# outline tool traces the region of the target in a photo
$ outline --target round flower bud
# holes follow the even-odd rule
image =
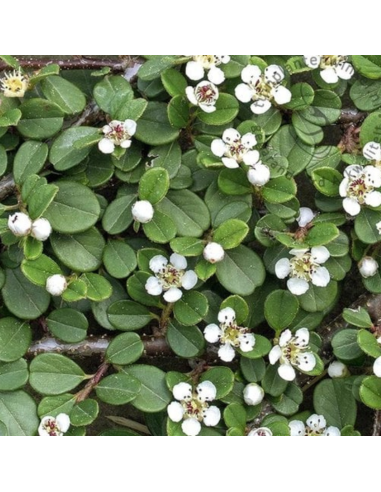
[[[379,269],[379,265],[375,259],[371,257],[365,257],[359,264],[359,269],[361,274],[364,278],[368,278],[372,277],[376,275]]]
[[[216,243],[211,243],[206,246],[203,253],[204,259],[212,264],[218,263],[224,260],[225,256],[225,252],[223,248],[220,244]]]
[[[374,373],[377,377],[381,378],[381,357],[379,357],[375,362],[373,367]]]
[[[134,220],[144,224],[151,222],[154,216],[154,209],[152,205],[149,201],[137,201],[132,208],[132,213]]]
[[[257,163],[253,168],[249,170],[248,175],[248,179],[249,181],[252,185],[261,187],[266,185],[270,180],[271,175],[270,174],[270,169],[265,165],[261,163]]]
[[[49,277],[46,284],[46,289],[52,296],[56,296],[56,297],[60,296],[64,293],[68,286],[66,278],[62,275],[54,275],[50,277]]]
[[[46,219],[42,218],[33,222],[31,235],[36,239],[39,241],[43,242],[47,240],[50,236],[52,232],[52,228],[50,222]]]
[[[257,384],[252,383],[254,384],[247,385],[244,391],[244,399],[245,403],[249,406],[256,406],[261,404],[264,398],[265,394],[264,390]]]
[[[267,428],[258,428],[260,429],[255,429],[251,431],[248,435],[248,437],[273,437],[273,434],[271,430]]]
[[[340,362],[336,361],[337,362],[334,362],[329,366],[328,371],[329,376],[333,379],[339,379],[347,377],[349,374],[349,370],[348,372],[347,366]]]
[[[10,230],[15,236],[19,237],[23,237],[27,236],[31,233],[32,227],[32,222],[29,216],[23,213],[19,212],[10,216],[8,220],[8,226]]]

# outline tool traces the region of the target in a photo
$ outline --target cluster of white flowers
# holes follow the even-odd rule
[[[221,412],[219,408],[215,406],[208,405],[215,400],[217,395],[217,388],[210,382],[206,381],[198,385],[195,392],[190,384],[184,383],[180,383],[173,388],[173,394],[176,401],[171,403],[168,408],[168,415],[171,420],[176,423],[182,422],[182,430],[188,436],[198,436],[202,429],[202,424],[208,427],[216,427],[219,423],[221,419]]]
[[[221,345],[218,354],[221,360],[225,362],[231,362],[234,360],[236,353],[236,349],[239,349],[245,353],[251,352],[255,346],[255,336],[249,332],[248,328],[239,327],[236,321],[236,312],[230,308],[226,308],[219,313],[218,320],[221,325],[211,324],[206,327],[204,332],[205,338],[208,342],[213,344],[218,343]]]
[[[193,57],[193,60],[187,63],[186,70],[186,76],[193,81],[198,81],[204,79],[206,74],[209,81],[217,85],[222,84],[225,80],[225,74],[219,67],[230,62],[230,55],[183,55]]]
[[[29,83],[29,79],[26,75],[22,74],[21,70],[16,70],[11,73],[6,73],[3,78],[0,79],[0,87],[3,92],[5,97],[12,98],[20,98],[24,97],[26,91],[27,91]]]
[[[112,121],[107,125],[104,126],[102,130],[105,137],[100,141],[98,145],[101,152],[105,154],[112,154],[118,146],[124,149],[130,148],[132,144],[131,138],[135,135],[137,128],[137,123],[134,121],[129,119],[123,122],[116,120]]]
[[[151,222],[154,216],[155,211],[152,205],[149,201],[144,200],[138,201],[133,205],[132,210],[132,214],[135,221],[145,224]]]
[[[183,294],[181,289],[190,290],[194,288],[198,281],[197,275],[193,270],[186,271],[188,265],[185,257],[174,253],[169,260],[163,256],[155,256],[150,262],[150,269],[156,275],[149,278],[145,286],[148,293],[153,296],[159,296],[164,292],[164,299],[169,303],[174,303],[178,301],[182,298]]]
[[[67,433],[69,429],[71,424],[69,416],[65,414],[60,414],[55,418],[48,416],[42,419],[41,423],[38,430],[40,437],[63,437]]]
[[[290,330],[284,331],[277,343],[277,345],[271,351],[269,356],[271,365],[276,365],[279,361],[280,365],[278,373],[283,380],[291,382],[295,380],[296,376],[295,368],[305,373],[312,372],[315,368],[317,363],[315,355],[310,350],[309,344],[310,340],[310,334],[308,328],[304,328],[297,331],[294,336]]]
[[[294,421],[290,422],[289,427],[290,427],[291,437],[341,437],[341,432],[338,428],[334,427],[327,427],[327,422],[324,416],[317,415],[313,415],[307,420],[306,425],[301,421]]]
[[[51,294],[53,296],[58,297],[62,295],[67,289],[68,288],[68,284],[67,279],[63,275],[57,274],[56,275],[50,276],[47,280],[46,284],[46,288],[47,292]]]
[[[266,68],[263,74],[261,69],[257,66],[249,65],[242,72],[241,76],[244,83],[238,85],[235,92],[238,100],[244,103],[248,103],[252,101],[251,109],[254,114],[258,115],[266,113],[272,106],[273,101],[280,106],[289,103],[292,98],[292,93],[281,84],[285,78],[285,74],[283,68],[277,65],[271,65]]]
[[[287,283],[288,288],[295,296],[300,296],[306,293],[310,287],[310,283],[318,287],[327,287],[331,279],[329,271],[321,265],[326,263],[331,256],[327,248],[323,247],[315,247],[311,249],[295,250],[291,250],[290,254],[295,257],[290,260],[285,258],[278,261],[275,268],[277,277],[282,280],[290,277]]]
[[[304,55],[304,59],[307,66],[313,69],[321,68],[320,74],[322,78],[326,83],[331,84],[339,82],[340,79],[345,80],[350,80],[353,76],[355,72],[353,66],[348,61],[348,55]]]
[[[373,166],[368,166],[364,167],[359,165],[354,165],[348,167],[345,171],[343,180],[340,186],[340,195],[343,199],[343,207],[348,214],[355,217],[361,213],[362,206],[366,205],[372,207],[379,207],[381,204],[381,192],[375,191],[381,187],[381,170]]]
[[[273,434],[271,430],[267,428],[263,427],[264,428],[253,429],[248,435],[248,437],[273,437]]]
[[[236,129],[229,129],[224,132],[222,139],[215,139],[212,143],[211,149],[214,155],[221,158],[224,165],[229,169],[238,169],[242,163],[249,167],[248,178],[251,183],[256,186],[263,186],[269,182],[270,178],[270,169],[261,162],[259,152],[254,149],[257,144],[256,136],[252,133],[248,133],[242,136]]]
[[[364,257],[359,264],[359,271],[363,278],[370,278],[376,275],[379,269],[379,265],[377,261],[374,258],[370,257]]]
[[[225,257],[225,250],[220,244],[213,242],[207,245],[204,250],[203,255],[205,260],[212,264],[214,264],[219,263],[223,261]]]
[[[15,214],[10,216],[8,220],[8,226],[10,230],[15,236],[20,237],[26,237],[30,235],[37,240],[43,242],[47,240],[50,236],[52,232],[52,228],[49,221],[46,219],[42,218],[32,221],[28,215],[21,212]]]

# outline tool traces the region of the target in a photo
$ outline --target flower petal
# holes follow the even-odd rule
[[[284,80],[285,76],[285,74],[283,68],[277,65],[271,65],[266,68],[264,72],[265,80],[268,83],[275,84],[279,84]]]
[[[271,351],[269,355],[270,364],[273,365],[274,365],[281,359],[282,355],[282,351],[279,345],[276,345]]]
[[[320,432],[326,429],[327,424],[326,420],[323,416],[314,414],[306,422],[308,427],[312,430],[316,432]]]
[[[221,139],[217,139],[212,142],[211,149],[214,155],[221,158],[224,156],[227,150],[226,145]]]
[[[316,358],[314,354],[310,353],[304,353],[299,355],[296,359],[297,359],[297,367],[303,372],[308,373],[314,370],[317,364]]]
[[[309,287],[310,287],[308,282],[302,279],[293,278],[289,280],[287,284],[288,288],[293,295],[299,296],[304,295],[307,291],[308,293]]]
[[[366,144],[363,150],[363,154],[366,159],[370,161],[381,161],[381,146],[379,143],[373,142],[369,142],[371,143]]]
[[[344,62],[345,63],[340,63],[336,68],[336,72],[340,79],[345,80],[350,80],[353,76],[355,72],[353,67],[350,63]]]
[[[254,166],[259,163],[260,158],[260,154],[258,151],[254,150],[253,150],[246,153],[243,158],[243,162],[247,165],[250,166]],[[260,170],[257,170],[257,172],[260,172]]]
[[[330,67],[322,71],[321,74],[322,79],[328,84],[334,84],[338,82],[339,81],[339,77],[337,73],[335,68]]]
[[[186,290],[190,290],[194,288],[197,284],[198,282],[198,278],[197,274],[194,271],[190,270],[186,272],[182,278],[182,287]]]
[[[225,167],[229,169],[236,169],[240,167],[238,163],[235,159],[231,158],[223,158],[222,161]]]
[[[168,264],[168,260],[165,256],[158,255],[151,259],[149,266],[150,270],[156,274],[162,272],[164,268],[165,269]]]
[[[225,75],[223,71],[220,68],[216,67],[212,67],[209,71],[208,75],[208,79],[213,83],[217,85],[218,85],[222,84],[225,80]]]
[[[347,178],[341,182],[339,190],[340,195],[342,198],[346,198],[348,193],[348,189],[350,185],[350,180]]]
[[[236,87],[235,92],[236,97],[240,102],[244,103],[247,103],[251,101],[254,93],[252,89],[246,84],[240,84]]]
[[[296,378],[296,373],[293,367],[289,364],[283,364],[279,367],[278,372],[279,376],[284,380],[289,382],[293,382]]]
[[[60,429],[62,433],[67,433],[70,427],[71,423],[70,419],[68,415],[62,413],[57,416],[56,421],[58,428]]]
[[[195,90],[192,86],[186,88],[186,93],[187,97],[191,104],[195,105],[193,106],[198,106],[198,102],[195,94]]]
[[[322,246],[317,246],[319,247],[313,247],[311,250],[312,259],[317,263],[321,265],[327,262],[331,256],[329,251],[326,247]]]
[[[367,186],[370,186],[374,188],[380,188],[381,186],[381,171],[377,168],[373,166],[366,166],[364,170],[364,171],[366,175],[366,182]]]
[[[194,437],[199,435],[201,431],[202,427],[199,421],[194,418],[190,418],[190,419],[185,420],[182,425],[182,429],[184,433],[185,434],[190,437]]]
[[[171,255],[170,259],[170,263],[178,270],[186,270],[186,269],[188,265],[186,258],[183,256],[175,253]]]
[[[113,153],[115,149],[115,145],[110,139],[106,138],[105,138],[101,140],[98,145],[99,150],[104,154],[111,154]]]
[[[237,130],[230,128],[232,129],[227,129],[223,134],[222,139],[226,144],[230,145],[233,143],[241,140],[241,135]]]
[[[223,334],[222,330],[219,326],[215,324],[211,324],[206,327],[204,331],[204,334],[206,341],[212,344],[218,343]]]
[[[212,113],[216,111],[216,107],[213,105],[199,104],[200,109],[204,111],[206,113]]]
[[[321,55],[304,55],[304,60],[306,64],[309,68],[315,69],[319,67],[320,65],[321,59]]]
[[[356,199],[350,198],[345,198],[343,202],[343,207],[346,212],[353,217],[358,216],[361,212],[361,206]]]
[[[242,143],[246,149],[251,149],[257,145],[257,139],[255,135],[251,133],[248,133],[241,137]]]
[[[191,385],[187,383],[180,383],[176,385],[175,385],[173,389],[173,392],[174,398],[180,402],[184,401],[188,401],[192,399],[192,394],[193,390]]]
[[[201,80],[204,76],[205,72],[202,64],[196,61],[191,61],[187,63],[186,70],[186,74],[188,78],[194,81],[196,81]]]
[[[373,368],[374,372],[374,373],[377,377],[381,378],[381,357],[375,361]]]
[[[288,104],[292,99],[292,94],[290,90],[283,86],[279,86],[271,91],[272,94],[277,104],[280,105]]]
[[[289,425],[291,436],[292,437],[305,437],[306,435],[306,428],[303,422],[299,421],[291,421]]]
[[[175,303],[181,299],[183,295],[182,291],[180,289],[176,288],[171,288],[164,294],[164,298],[166,302],[171,303],[169,304]]]
[[[281,348],[285,348],[290,342],[292,339],[292,332],[289,330],[285,330],[281,335],[279,341],[279,345]]]
[[[290,275],[291,271],[291,265],[290,261],[286,258],[279,260],[276,264],[275,268],[275,272],[278,279],[284,279],[288,277]]]
[[[247,353],[251,352],[254,349],[256,341],[254,334],[248,333],[239,336],[240,348],[243,353]]]
[[[147,281],[145,287],[149,295],[154,296],[159,296],[161,295],[163,291],[163,287],[161,281],[155,277],[150,277]]]
[[[368,206],[376,208],[380,206],[381,204],[381,193],[376,191],[373,191],[366,196],[365,201],[365,202]]]
[[[185,411],[181,403],[177,402],[173,402],[168,406],[167,410],[169,418],[174,422],[177,423],[181,422],[183,420],[185,413]]]
[[[219,408],[214,406],[211,406],[211,407],[203,412],[204,424],[208,427],[215,427],[220,423],[221,419],[221,412]]]
[[[312,274],[311,279],[312,277],[312,282],[316,287],[320,287],[322,288],[327,287],[331,280],[330,274],[327,268],[323,267],[318,267],[320,268],[317,268],[316,272]]]
[[[306,348],[309,346],[310,338],[310,331],[306,328],[301,328],[303,329],[299,329],[295,334],[295,336],[296,342],[295,340],[295,345],[300,348]]]
[[[258,81],[260,78],[262,73],[261,69],[257,66],[253,65],[248,65],[248,66],[244,68],[241,74],[242,81],[248,84],[252,84],[255,85]]]
[[[231,308],[225,308],[219,312],[218,319],[220,323],[229,325],[229,324],[233,323],[236,319],[236,312]]]
[[[314,219],[315,218],[315,214],[310,208],[302,207],[300,209],[300,214],[297,220],[299,227],[303,228],[310,224]]]
[[[341,431],[336,427],[329,427],[324,433],[324,437],[341,437]]]
[[[217,390],[214,384],[209,381],[205,381],[197,386],[196,393],[197,391],[199,401],[203,402],[203,403],[207,402],[211,402],[215,400],[217,396]]]
[[[254,102],[251,106],[251,111],[256,115],[261,115],[266,113],[272,106],[271,102],[268,100],[262,100],[262,99]]]
[[[135,135],[137,128],[137,122],[133,120],[129,119],[124,122],[124,127],[126,131],[130,136],[131,137]]]
[[[224,362],[229,363],[233,361],[236,355],[236,353],[233,347],[228,343],[224,344],[226,345],[221,346],[221,347],[218,353],[220,359]]]

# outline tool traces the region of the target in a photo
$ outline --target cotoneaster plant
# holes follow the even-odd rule
[[[95,435],[135,436],[140,435],[274,437],[326,437],[380,435],[381,379],[381,60],[379,55],[113,55],[53,60],[0,55],[0,430],[0,436],[30,436],[61,437]]]

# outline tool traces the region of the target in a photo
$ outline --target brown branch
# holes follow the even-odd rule
[[[375,418],[373,432],[372,436],[375,437],[381,437],[381,411],[377,411],[375,415]]]
[[[77,69],[90,70],[97,70],[108,67],[114,72],[123,72],[126,68],[126,61],[107,59],[92,59],[80,57],[75,59],[63,60],[35,59],[22,59],[18,60],[21,67],[25,69],[37,70],[52,64],[58,65],[63,70],[73,70]],[[0,62],[0,71],[9,69],[9,66],[5,62]]]
[[[7,175],[7,176],[3,178],[0,182],[0,202],[1,202],[14,193],[16,186],[12,175]]]
[[[91,380],[87,384],[84,389],[77,394],[76,398],[76,402],[79,403],[84,401],[89,398],[92,392],[105,376],[111,366],[107,363],[103,363],[99,368],[97,372]]]
[[[359,110],[351,108],[352,109],[343,109],[341,113],[341,116],[339,122],[344,125],[354,123],[359,123],[364,119],[367,117],[368,113],[359,111]]]

